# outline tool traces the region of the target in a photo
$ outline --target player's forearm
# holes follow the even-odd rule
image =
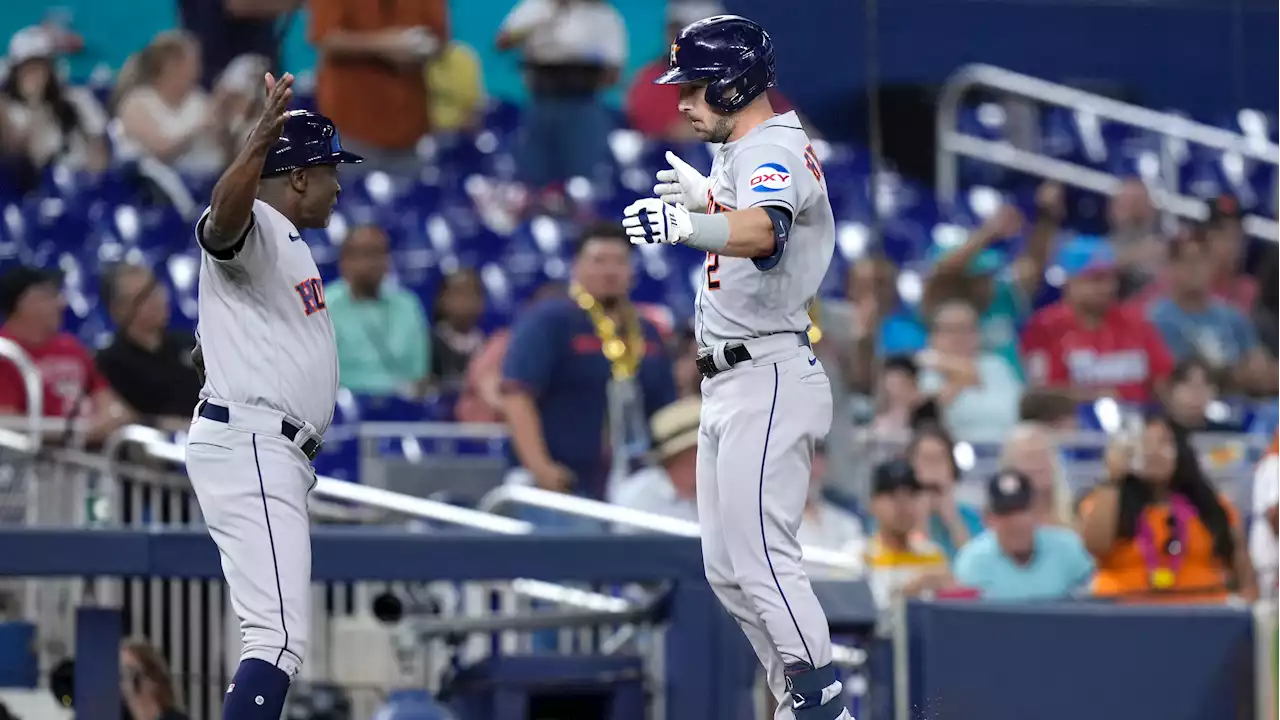
[[[203,226],[202,239],[206,247],[212,250],[221,250],[233,247],[240,239],[249,225],[268,146],[251,139],[220,178],[212,191],[210,213]]]
[[[764,208],[750,208],[744,210],[706,215],[689,215],[694,233],[684,242],[691,247],[725,256],[752,259],[768,257],[774,253],[778,241],[775,221]]]
[[[547,449],[539,415],[532,397],[522,390],[507,388],[502,396],[502,408],[508,427],[516,456],[521,466],[533,471],[551,464],[552,460]]]

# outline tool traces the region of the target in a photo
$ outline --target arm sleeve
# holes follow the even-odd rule
[[[762,145],[746,147],[733,159],[733,173],[739,210],[755,207],[776,207],[788,213],[793,219],[812,202],[821,190],[816,179],[810,175],[804,163],[788,150],[778,145]]]
[[[28,407],[28,400],[23,379],[16,365],[6,359],[0,359],[0,408],[12,410],[16,412],[25,412]]]
[[[206,210],[196,224],[196,238],[204,254],[220,266],[236,271],[247,273],[259,265],[272,262],[269,244],[264,236],[266,226],[259,218],[258,201],[255,201],[249,224],[239,242],[228,250],[215,253],[205,247],[203,234],[206,221],[211,212],[211,208]]]
[[[1233,317],[1230,326],[1242,357],[1255,349],[1259,343],[1257,332],[1247,317],[1233,309],[1232,313]]]
[[[1144,328],[1145,340],[1144,344],[1148,359],[1150,375],[1150,381],[1157,382],[1166,379],[1173,371],[1175,362],[1160,332],[1151,324],[1140,317],[1139,321]]]
[[[525,390],[536,398],[548,389],[559,353],[564,344],[565,324],[546,308],[541,308],[528,313],[518,320],[512,329],[511,339],[502,367],[503,385]]]
[[[407,362],[407,368],[415,380],[426,378],[430,370],[430,340],[431,336],[422,306],[419,300],[410,293],[406,293],[406,303],[408,310],[411,314],[410,323],[415,340],[410,349],[410,355]]]
[[[1033,387],[1040,386],[1050,386],[1066,381],[1067,373],[1060,354],[1047,333],[1043,323],[1034,316],[1021,335],[1021,353],[1024,359],[1028,384]]]
[[[953,573],[957,582],[964,587],[980,589],[982,585],[981,569],[979,560],[976,555],[976,547],[971,543],[959,550],[953,562]]]

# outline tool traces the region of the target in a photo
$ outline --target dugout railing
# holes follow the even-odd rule
[[[1242,162],[1280,166],[1280,147],[1265,137],[1248,137],[1172,114],[1159,112],[990,65],[974,64],[962,67],[950,76],[940,92],[936,120],[936,146],[937,196],[943,207],[954,207],[960,191],[960,157],[964,157],[1111,196],[1122,182],[1118,175],[1056,158],[1033,149],[1020,148],[1008,141],[987,139],[959,131],[957,123],[966,95],[979,88],[1036,104],[1068,108],[1101,140],[1100,123],[1115,123],[1148,132],[1160,138],[1155,152],[1157,173],[1144,179],[1152,186],[1152,201],[1159,210],[1183,218],[1202,220],[1208,217],[1208,206],[1202,200],[1184,195],[1179,190],[1179,157],[1186,154],[1186,144],[1200,145],[1236,156]],[[1246,233],[1274,243],[1280,238],[1280,228],[1275,219],[1249,214],[1243,220]]]

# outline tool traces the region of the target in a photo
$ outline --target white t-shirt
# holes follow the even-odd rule
[[[698,519],[696,499],[679,497],[666,471],[660,467],[649,467],[640,470],[611,488],[610,499],[613,503],[626,508],[648,512],[697,523]],[[619,526],[616,530],[620,532],[636,532],[634,528]]]
[[[798,541],[803,546],[830,550],[847,554],[852,560],[863,561],[866,550],[866,539],[861,522],[857,516],[829,502],[820,501],[812,514],[806,510],[797,534]],[[825,577],[823,572],[811,566],[807,569],[811,577]],[[832,578],[842,574],[831,572]]]
[[[573,62],[593,62],[620,67],[625,64],[627,56],[627,36],[622,16],[610,3],[591,0],[571,0],[565,8],[556,0],[521,0],[505,18],[501,28],[503,32],[530,32],[524,44],[524,56],[527,61],[551,64]]]
[[[1277,565],[1280,560],[1276,537],[1266,517],[1267,510],[1280,503],[1280,457],[1270,452],[1260,463],[1255,472],[1252,499],[1252,519],[1248,541],[1250,554],[1257,575],[1260,594],[1264,597],[1275,597],[1277,593],[1278,574]]]
[[[134,104],[139,105],[145,113],[153,119],[160,132],[173,139],[185,137],[202,124],[213,109],[209,96],[201,90],[195,90],[189,93],[178,106],[168,105],[151,87],[141,86],[129,92],[121,102],[121,109]],[[225,148],[215,133],[208,133],[193,140],[184,153],[172,159],[168,164],[178,171],[197,174],[209,174],[221,172],[227,161]],[[122,158],[135,159],[146,154],[142,146],[128,134],[128,128],[122,127],[118,152]]]
[[[67,88],[64,96],[75,110],[79,123],[79,131],[67,135],[47,104],[32,108],[17,102],[7,100],[0,103],[8,125],[19,135],[28,135],[29,158],[37,165],[42,167],[61,153],[61,160],[74,169],[84,168],[88,159],[88,139],[104,135],[107,119],[104,110],[90,92],[82,88]]]

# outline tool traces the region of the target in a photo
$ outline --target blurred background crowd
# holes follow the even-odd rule
[[[191,361],[199,254],[190,232],[212,185],[258,117],[266,70],[298,73],[298,104],[331,116],[364,165],[343,168],[343,192],[329,228],[304,234],[327,281],[324,297],[337,334],[343,399],[317,468],[321,475],[468,506],[501,484],[520,484],[696,522],[694,478],[700,391],[690,319],[704,258],[690,250],[633,248],[618,225],[622,207],[648,192],[669,148],[705,171],[712,157],[676,110],[675,89],[649,83],[665,67],[668,41],[681,26],[727,9],[712,1],[527,0],[482,3],[488,12],[439,0],[182,0],[143,46],[120,49],[100,22],[137,36],[131,21],[49,7],[10,33],[0,87],[0,335],[30,362],[0,359],[0,415],[41,414],[47,444],[93,453],[122,428],[137,424],[181,434],[200,390]],[[837,255],[812,312],[811,339],[831,378],[837,418],[815,462],[801,542],[856,558],[882,609],[902,595],[1041,600],[1092,594],[1143,602],[1248,603],[1277,595],[1277,201],[1275,81],[1205,61],[1186,92],[1151,83],[1143,62],[1176,76],[1182,66],[1149,54],[1145,40],[1097,40],[1107,71],[1050,69],[1021,44],[951,56],[946,68],[901,81],[887,45],[885,80],[875,77],[877,57],[856,35],[874,22],[848,11],[849,52],[871,80],[836,72],[845,89],[816,80],[830,67],[801,45],[831,35],[749,2],[729,5],[776,30],[781,81],[772,104],[806,117],[838,217]],[[1091,91],[1064,103],[1042,103],[1006,86],[969,93],[950,117],[932,98],[945,74],[976,58]],[[638,408],[612,400],[610,368],[580,292],[607,307],[643,341]],[[936,158],[935,118],[995,149],[960,158],[953,198]],[[982,10],[1043,24],[1093,13],[1063,1],[1035,11],[1013,1]],[[1113,98],[1152,106],[1163,132],[1121,124],[1105,112]],[[608,533],[609,523],[530,508],[520,516],[543,527]],[[1275,55],[1275,38],[1241,30],[1233,45],[1240,58]],[[1203,142],[1204,134],[1267,153],[1271,161]],[[360,426],[399,423],[371,443]],[[1204,125],[1194,138],[1176,131],[1188,117]],[[1137,19],[1121,7],[1111,19],[1123,28]],[[1249,25],[1243,4],[1229,22]],[[137,516],[161,511],[139,500]],[[1231,91],[1208,92],[1206,77]]]

